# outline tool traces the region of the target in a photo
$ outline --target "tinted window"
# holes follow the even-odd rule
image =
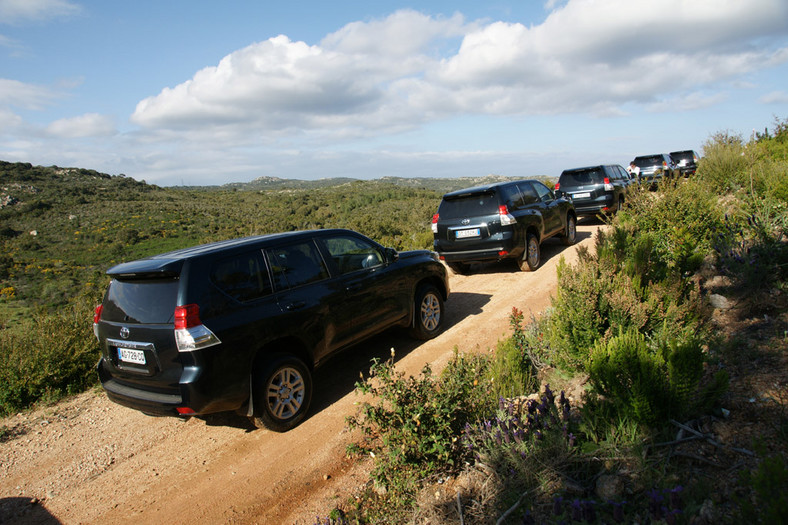
[[[564,171],[560,177],[561,185],[574,186],[595,184],[601,182],[604,177],[602,171],[598,168],[591,168],[587,169],[582,169],[578,170]]]
[[[533,187],[530,183],[520,183],[518,185],[520,189],[523,196],[523,202],[527,205],[536,203],[540,199]]]
[[[655,155],[651,156],[638,157],[634,159],[635,165],[641,168],[654,166],[663,164],[664,159],[662,155]]]
[[[538,182],[532,182],[533,186],[539,197],[542,202],[548,202],[554,200],[554,196],[552,192],[543,184]]]
[[[499,205],[497,195],[490,193],[480,193],[448,199],[444,199],[440,206],[439,211],[440,218],[448,219],[497,214]]]
[[[510,209],[518,209],[524,205],[523,198],[516,184],[502,186],[500,189],[501,195],[501,199]]]
[[[256,251],[217,261],[212,265],[211,280],[223,291],[239,301],[246,301],[256,299],[271,293],[271,285],[260,251]]]
[[[268,256],[272,271],[275,286],[277,290],[290,288],[327,278],[328,272],[322,259],[314,243],[310,241],[268,250]]]
[[[124,281],[113,279],[103,303],[102,320],[117,322],[150,324],[169,323],[173,322],[179,284],[179,280],[174,278],[166,279],[138,280]]]
[[[331,257],[341,274],[348,273],[367,268],[371,268],[383,264],[384,259],[377,246],[374,245],[365,240],[350,236],[339,236],[335,237],[326,238],[324,242]]]

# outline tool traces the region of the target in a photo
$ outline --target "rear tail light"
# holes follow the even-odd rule
[[[604,181],[604,187],[605,191],[612,191],[615,189],[614,188],[608,177],[605,177],[603,183]]]
[[[199,306],[195,304],[176,306],[174,313],[174,323],[176,344],[179,352],[187,352],[205,348],[216,345],[222,342],[206,327],[202,323],[199,316]]]
[[[558,183],[555,184],[554,191],[558,191],[560,188],[560,183],[556,182]]]
[[[187,416],[196,415],[196,412],[192,409],[188,407],[177,407],[176,410],[179,415],[183,416]]]
[[[437,234],[438,232],[438,226],[439,214],[435,213],[432,218],[431,226],[433,234]]]
[[[103,305],[99,303],[96,307],[94,311],[93,322],[93,330],[95,337],[99,340],[98,326],[98,322],[100,321],[103,309]]]
[[[507,225],[511,225],[516,223],[516,219],[509,213],[506,205],[499,205],[499,213],[501,221],[501,225],[505,226]]]

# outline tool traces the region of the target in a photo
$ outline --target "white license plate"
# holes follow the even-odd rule
[[[591,194],[589,193],[576,193],[571,196],[574,198],[579,198],[577,199],[586,198],[590,198]]]
[[[455,232],[456,238],[463,238],[480,237],[480,228],[474,228],[476,229],[459,230]]]
[[[118,348],[118,357],[120,361],[131,363],[144,365],[146,362],[144,351],[140,350],[124,348]]]

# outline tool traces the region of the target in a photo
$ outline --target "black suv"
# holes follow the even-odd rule
[[[600,213],[610,213],[620,210],[624,203],[630,185],[634,182],[624,168],[619,165],[601,165],[564,170],[561,174],[554,188],[556,195],[565,195],[570,197],[578,216],[590,215],[594,216]]]
[[[455,273],[467,273],[469,262],[514,259],[523,271],[534,271],[541,262],[540,243],[549,237],[560,235],[566,245],[574,244],[576,236],[576,217],[574,207],[568,199],[556,196],[542,182],[535,180],[510,181],[464,189],[445,194],[432,222],[435,250]]]
[[[444,319],[443,305],[449,294],[447,272],[435,253],[427,250],[400,252],[383,247],[357,232],[335,229],[284,233],[224,241],[183,249],[113,266],[107,273],[112,278],[102,304],[96,308],[93,327],[102,352],[97,375],[111,400],[149,414],[190,416],[231,410],[250,416],[256,425],[283,432],[297,425],[305,417],[312,395],[312,374],[316,366],[333,353],[393,326],[409,327],[415,338],[430,339],[441,331]]]
[[[679,175],[679,171],[670,155],[663,153],[636,157],[633,162],[638,169],[639,180],[654,185],[664,178],[672,178]]]
[[[697,165],[699,158],[698,154],[693,150],[686,150],[682,151],[671,152],[670,156],[680,171],[681,175],[685,177],[696,173]]]

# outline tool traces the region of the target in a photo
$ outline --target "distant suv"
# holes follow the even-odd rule
[[[589,215],[593,216],[602,213],[610,213],[620,210],[624,203],[630,185],[634,182],[624,168],[619,165],[600,165],[587,167],[564,170],[554,188],[556,195],[565,195],[570,197],[578,216]]]
[[[574,244],[576,236],[576,216],[574,207],[568,199],[556,196],[542,182],[535,180],[521,180],[512,182],[504,182],[458,190],[444,195],[438,211],[432,218],[432,229],[434,236],[434,249],[453,271],[460,274],[468,272],[468,263],[479,261],[493,261],[505,259],[514,259],[523,271],[534,271],[541,263],[540,243],[551,236],[561,236],[565,244]]]
[[[654,185],[664,178],[672,178],[679,175],[679,171],[670,155],[663,153],[636,157],[633,162],[639,170],[639,177],[641,181]]]
[[[696,173],[697,168],[697,164],[699,157],[695,151],[691,150],[681,151],[671,152],[670,156],[680,171],[681,175],[685,177]]]
[[[152,415],[188,416],[234,410],[251,417],[256,425],[283,432],[297,425],[306,415],[312,395],[312,374],[317,366],[333,353],[393,326],[406,326],[417,339],[434,338],[442,329],[444,318],[443,305],[449,294],[447,272],[435,253],[425,250],[401,252],[385,248],[356,231],[333,229],[284,233],[224,241],[183,249],[113,266],[107,272],[112,280],[94,316],[94,330],[102,351],[97,373],[110,400]]]

